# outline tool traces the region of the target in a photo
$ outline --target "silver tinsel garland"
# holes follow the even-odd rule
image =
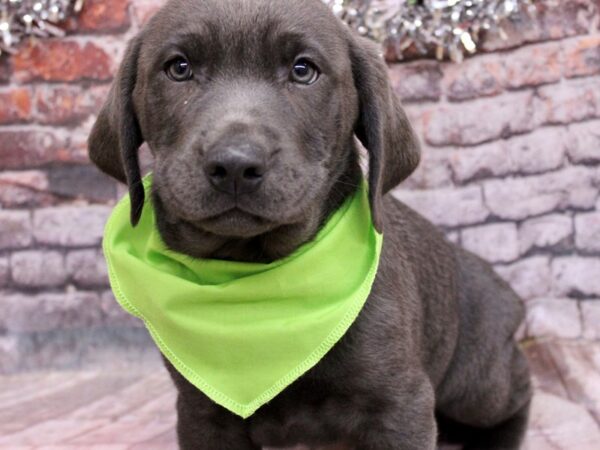
[[[39,37],[64,36],[64,31],[56,26],[74,13],[78,13],[83,7],[84,0],[0,0],[0,52],[14,53],[16,45],[20,43],[25,37]]]
[[[518,17],[521,13],[535,14],[534,0],[321,0],[331,8],[336,15],[361,34],[383,43],[393,46],[398,57],[402,58],[412,47],[422,54],[433,52],[439,60],[448,57],[456,62],[462,61],[465,53],[476,53],[482,32],[495,33],[506,39],[502,25],[504,21]]]
[[[434,51],[439,60],[447,56],[458,62],[462,61],[465,53],[475,53],[482,32],[495,33],[506,36],[501,24],[506,20],[516,17],[523,12],[536,13],[531,0],[321,0],[330,6],[336,15],[361,34],[394,47],[397,56],[401,58],[412,48],[423,54]],[[0,52],[13,53],[16,45],[27,37],[63,36],[65,32],[55,25],[81,10],[84,0],[0,0]]]

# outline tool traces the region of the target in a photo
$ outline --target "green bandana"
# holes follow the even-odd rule
[[[362,187],[330,219],[314,240],[304,245],[288,257],[268,264],[196,259],[168,250],[159,236],[151,203],[147,202],[138,226],[134,229],[129,222],[130,201],[127,195],[115,208],[106,227],[103,246],[108,265],[111,285],[117,299],[125,310],[144,321],[153,339],[164,355],[186,379],[215,402],[243,418],[250,416],[316,364],[346,332],[361,310],[369,294],[376,275],[383,237],[372,226],[365,182]],[[145,190],[149,192],[151,179],[145,178]]]

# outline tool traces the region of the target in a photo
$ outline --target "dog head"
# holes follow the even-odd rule
[[[131,219],[135,226],[145,205],[137,149],[146,141],[154,157],[153,193],[159,229],[168,246],[202,258],[228,247],[244,247],[256,241],[269,258],[281,257],[314,235],[332,204],[339,204],[340,193],[351,193],[346,184],[356,183],[357,155],[355,135],[369,152],[369,182],[371,206],[376,227],[381,230],[381,196],[413,172],[419,161],[419,147],[406,116],[390,86],[385,65],[374,44],[352,34],[319,0],[170,0],[129,44],[124,60],[89,139],[89,155],[101,170],[129,185],[132,206]]]

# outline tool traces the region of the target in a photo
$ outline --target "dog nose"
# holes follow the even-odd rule
[[[257,190],[261,184],[266,170],[266,164],[262,156],[263,152],[259,149],[253,146],[236,146],[223,149],[214,149],[205,166],[205,172],[207,177],[214,188],[219,191],[233,195],[246,194],[251,193]]]

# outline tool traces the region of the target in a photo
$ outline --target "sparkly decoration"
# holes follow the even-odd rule
[[[415,50],[422,54],[434,53],[441,60],[447,57],[456,62],[461,62],[464,58],[465,52],[471,54],[476,52],[482,33],[495,33],[506,39],[506,33],[501,26],[507,20],[513,20],[525,12],[533,16],[536,11],[532,0],[321,0],[332,9],[337,16],[362,35],[392,46],[399,58]]]
[[[53,36],[64,36],[64,31],[56,26],[58,24],[68,18],[71,14],[80,12],[83,6],[84,0],[0,0],[0,53],[14,53],[17,45],[26,37],[38,37],[43,38]]]

